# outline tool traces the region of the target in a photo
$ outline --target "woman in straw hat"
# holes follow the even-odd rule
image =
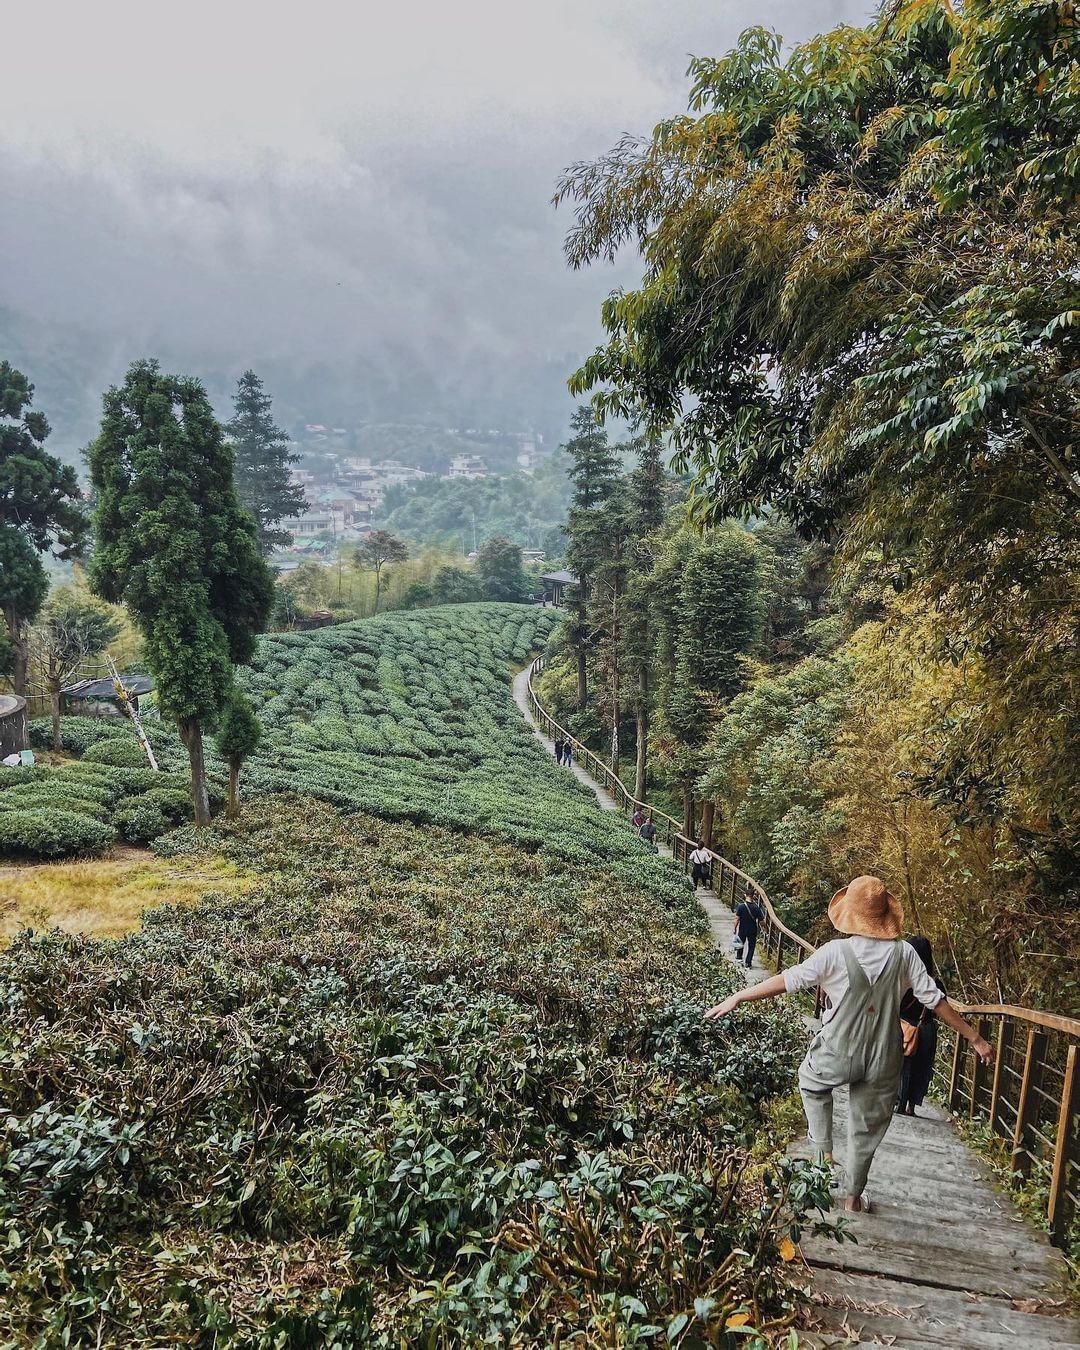
[[[799,1070],[799,1082],[811,1142],[820,1157],[832,1163],[833,1091],[847,1085],[849,1096],[845,1208],[854,1212],[870,1208],[864,1192],[872,1159],[890,1123],[903,1063],[899,1007],[909,988],[919,1002],[969,1042],[985,1064],[994,1062],[992,1046],[948,1003],[915,950],[902,939],[903,907],[878,878],[862,875],[833,895],[828,912],[834,927],[848,937],[826,943],[803,962],[760,983],[742,988],[705,1013],[706,1018],[724,1017],[742,1003],[815,988],[822,990],[830,1002]]]

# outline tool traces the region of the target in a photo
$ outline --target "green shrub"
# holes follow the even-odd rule
[[[167,786],[149,788],[134,800],[155,806],[175,825],[192,819],[193,810],[189,791],[183,788]]]
[[[103,821],[107,819],[109,812],[99,799],[89,796],[83,797],[62,784],[54,786],[45,782],[14,789],[0,794],[0,812],[44,810],[62,810],[86,815]]]
[[[41,809],[0,812],[0,855],[51,858],[101,852],[110,846],[115,838],[115,831],[109,826],[84,814],[58,809]]]
[[[83,757],[86,762],[103,764],[112,767],[137,769],[149,766],[145,754],[134,737],[130,739],[115,737],[98,741],[89,747]]]
[[[170,827],[171,822],[159,805],[141,796],[128,799],[114,810],[113,821],[123,838],[132,843],[145,843],[167,832]]]

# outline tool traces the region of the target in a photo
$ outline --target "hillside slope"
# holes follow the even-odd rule
[[[144,931],[115,942],[24,935],[0,958],[0,1092],[7,1109],[0,1135],[0,1215],[10,1237],[0,1256],[0,1343],[127,1345],[429,1345],[680,1344],[688,1337],[722,1338],[726,1324],[783,1325],[792,1306],[780,1274],[795,1213],[780,1173],[753,1164],[746,1150],[793,1073],[796,1040],[779,1012],[753,1012],[735,1028],[701,1023],[700,1008],[734,982],[685,883],[551,761],[510,705],[511,614],[444,611],[266,643],[248,679],[271,733],[251,778],[262,795],[238,825],[169,834],[158,848],[178,860],[218,857],[256,879],[244,896],[207,895],[197,907],[166,906],[145,916]],[[329,764],[306,737],[343,737],[350,739]],[[271,791],[288,778],[309,796]],[[356,808],[368,792],[382,815]],[[445,825],[416,820],[443,810]]]

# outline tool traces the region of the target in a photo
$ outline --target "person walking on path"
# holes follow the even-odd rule
[[[562,765],[565,743],[561,735],[557,735],[554,741],[554,754],[557,764]]]
[[[654,852],[658,852],[658,848],[655,842],[656,828],[650,815],[640,827],[639,832],[640,836]]]
[[[902,999],[899,1011],[903,1024],[904,1056],[895,1109],[898,1114],[916,1116],[916,1106],[922,1105],[931,1080],[938,1040],[936,1020],[909,990]],[[947,992],[935,973],[930,943],[924,936],[912,936],[906,940],[917,954],[942,995]]]
[[[735,935],[742,943],[739,955],[747,969],[752,968],[758,933],[758,924],[764,921],[765,913],[760,903],[753,898],[748,887],[735,911],[734,926]]]
[[[689,858],[692,868],[692,881],[694,890],[697,891],[699,883],[704,882],[708,887],[711,862],[711,855],[704,845],[704,841],[699,839],[694,850],[690,853]]]
[[[563,763],[565,767],[572,768],[573,764],[573,743],[568,737],[563,744]]]
[[[635,808],[631,821],[632,827],[638,832],[646,819],[644,812],[640,806]]]
[[[994,1063],[994,1048],[958,1013],[940,991],[914,947],[902,941],[903,908],[877,877],[860,876],[834,894],[827,910],[834,927],[847,937],[826,943],[803,962],[760,983],[740,989],[703,1014],[708,1020],[727,1016],[742,1003],[820,987],[831,1003],[799,1069],[799,1084],[811,1143],[820,1160],[833,1163],[833,1092],[840,1087],[849,1087],[845,1209],[855,1212],[871,1208],[865,1192],[870,1165],[890,1123],[902,1070],[903,1052],[898,1011],[905,992],[910,989],[919,1003],[970,1043],[985,1066]]]

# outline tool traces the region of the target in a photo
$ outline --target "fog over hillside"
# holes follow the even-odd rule
[[[569,162],[603,153],[624,131],[645,132],[680,99],[688,53],[719,54],[747,24],[764,22],[792,41],[845,20],[864,20],[870,7],[852,0],[738,0],[709,4],[701,0],[550,0],[532,7],[477,0],[450,7],[429,0],[393,7],[192,2],[177,16],[122,0],[96,11],[66,0],[45,0],[20,16],[20,60],[7,62],[0,88],[0,353],[26,368],[55,427],[54,446],[69,454],[93,433],[100,391],[135,357],[149,354],[203,377],[223,413],[234,378],[249,364],[263,374],[285,424],[311,418],[348,424],[400,416],[561,432],[568,413],[565,376],[599,338],[599,301],[612,287],[634,279],[635,258],[582,276],[565,269],[560,242],[569,219],[548,204],[556,177]]]

